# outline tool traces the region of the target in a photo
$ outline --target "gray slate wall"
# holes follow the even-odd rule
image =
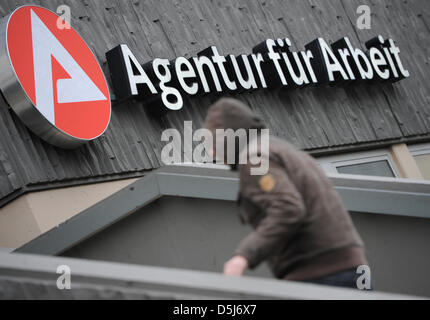
[[[156,57],[174,58],[178,56],[191,56],[211,45],[216,45],[222,54],[239,54],[249,52],[254,45],[270,37],[289,37],[297,49],[302,49],[305,44],[319,36],[331,42],[348,35],[355,46],[363,47],[365,41],[378,34],[395,39],[401,50],[404,63],[411,73],[410,78],[393,85],[367,85],[345,88],[315,88],[286,92],[257,92],[237,96],[265,118],[273,134],[286,138],[301,148],[316,151],[363,145],[376,145],[377,143],[430,138],[430,84],[428,80],[430,44],[430,2],[425,0],[381,1],[358,0],[354,1],[278,0],[183,1],[135,0],[131,1],[109,0],[92,1],[84,0],[40,0],[32,2],[56,11],[57,5],[66,4],[72,8],[72,24],[94,50],[108,77],[104,53],[121,43],[127,43],[142,64]],[[138,103],[130,101],[113,107],[113,115],[110,127],[104,136],[74,151],[67,151],[52,147],[29,132],[0,98],[0,198],[3,202],[33,187],[45,188],[59,182],[66,184],[94,181],[95,178],[110,179],[143,172],[160,166],[161,131],[171,127],[182,128],[184,120],[193,120],[195,128],[200,125],[208,107],[218,97],[211,95],[187,100],[182,111],[171,113],[159,119],[154,118]],[[357,5],[368,4],[372,11],[372,30],[359,30],[355,28]],[[29,1],[1,0],[0,15],[5,16],[18,6]]]

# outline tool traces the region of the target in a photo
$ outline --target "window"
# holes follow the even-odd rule
[[[394,162],[388,150],[384,150],[372,151],[355,153],[319,158],[317,160],[325,172],[329,173],[335,173],[359,175],[373,176],[397,178],[399,175]]]
[[[424,179],[429,180],[430,180],[430,144],[421,144],[419,145],[415,145],[409,146],[410,153],[411,153]]]
[[[338,166],[336,170],[340,173],[349,174],[363,175],[380,176],[391,177],[395,177],[395,175],[389,164],[388,160],[381,160],[377,161],[369,162],[352,165]]]

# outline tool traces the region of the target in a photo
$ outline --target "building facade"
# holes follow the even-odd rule
[[[314,156],[327,173],[371,176],[375,184],[388,181],[401,190],[406,178],[412,184],[425,185],[430,178],[430,83],[428,79],[430,68],[430,5],[426,0],[402,1],[304,1],[300,0],[210,1],[90,1],[48,0],[31,2],[61,14],[60,6],[65,5],[70,9],[70,24],[82,37],[94,53],[108,82],[112,107],[110,123],[103,135],[77,148],[66,149],[55,146],[41,138],[26,126],[3,94],[0,98],[0,246],[14,250],[19,248],[120,191],[163,165],[161,154],[164,144],[161,137],[163,130],[173,128],[183,132],[185,121],[192,121],[193,129],[199,129],[210,105],[222,96],[234,97],[244,102],[263,118],[271,134],[285,139]],[[112,63],[108,63],[106,53],[124,43],[143,67],[156,58],[172,60],[178,57],[189,59],[202,55],[203,50],[215,45],[220,54],[237,56],[252,55],[254,47],[268,39],[290,39],[292,52],[302,50],[315,39],[322,38],[330,45],[347,36],[354,48],[367,52],[366,42],[378,36],[393,40],[399,49],[403,65],[410,75],[398,81],[336,81],[297,88],[275,88],[213,92],[184,96],[181,110],[170,110],[141,94],[124,98],[113,80],[115,73]],[[29,5],[27,1],[13,0],[0,3],[0,16],[6,17],[21,5]],[[357,10],[363,5],[369,9],[369,26],[361,27],[364,11]],[[428,215],[422,214],[414,224],[427,226],[430,210]],[[193,162],[184,152],[181,162]],[[408,229],[398,232],[411,233],[415,231]],[[411,209],[417,204],[410,202]],[[419,191],[425,196],[427,191]]]

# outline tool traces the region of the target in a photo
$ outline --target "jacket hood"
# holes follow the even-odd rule
[[[224,130],[231,129],[236,132],[239,129],[245,129],[247,135],[247,139],[249,139],[249,129],[256,129],[258,130],[266,128],[261,118],[252,112],[252,110],[243,103],[238,100],[227,98],[222,98],[209,108],[204,125],[204,127],[212,132],[213,137],[216,137],[216,129],[222,129]],[[229,164],[232,169],[236,170],[238,166],[240,152],[241,152],[239,144],[235,141],[234,149],[235,155],[235,164]],[[227,147],[228,146],[224,145],[224,163],[226,163]],[[213,146],[216,146],[215,140]]]
[[[263,129],[265,126],[261,118],[254,113],[250,108],[240,101],[232,98],[222,98],[209,108],[204,125],[204,127],[215,133],[216,129],[232,129],[235,131],[239,129],[243,129],[247,130],[252,129]]]

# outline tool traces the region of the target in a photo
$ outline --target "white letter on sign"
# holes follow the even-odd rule
[[[137,95],[138,93],[137,84],[146,84],[150,90],[152,94],[156,94],[157,91],[148,76],[139,63],[136,58],[127,45],[122,44],[121,47],[126,67],[129,83],[132,95]],[[138,75],[134,75],[133,68],[131,62],[140,74]]]

